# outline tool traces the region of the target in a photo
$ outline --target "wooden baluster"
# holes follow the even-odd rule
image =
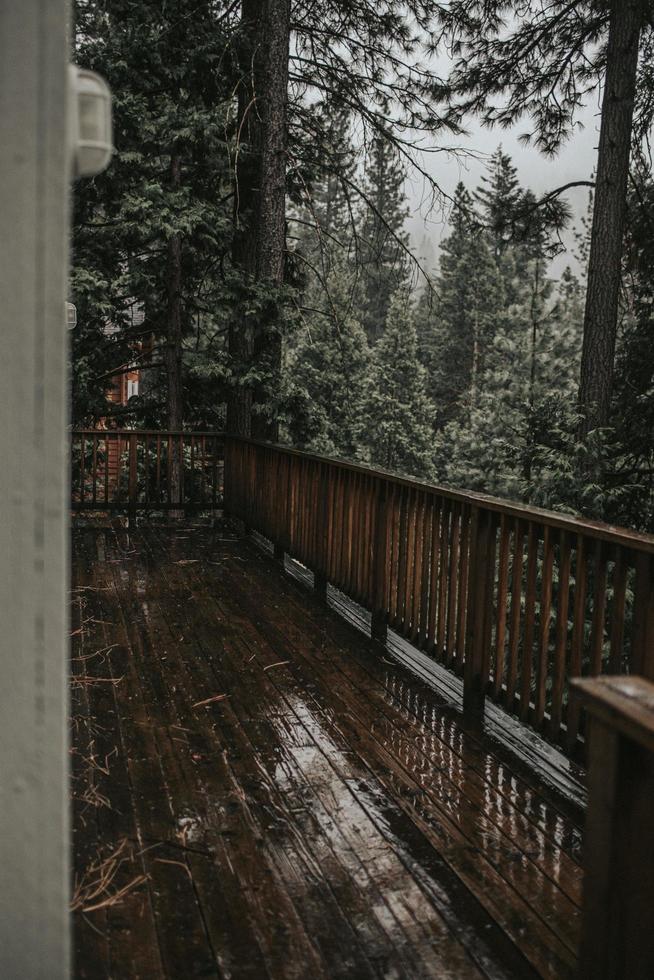
[[[420,627],[420,613],[422,589],[422,584],[421,580],[422,574],[424,538],[425,510],[425,496],[423,492],[418,492],[416,499],[416,515],[413,572],[410,641],[416,645]]]
[[[591,654],[590,663],[590,675],[596,676],[602,673],[602,663],[604,640],[604,628],[606,608],[607,561],[606,548],[602,541],[596,543],[594,568],[595,572],[595,582],[591,630],[590,649]]]
[[[438,600],[438,589],[441,549],[441,524],[443,519],[442,515],[444,500],[440,497],[434,500],[434,506],[432,522],[431,556],[430,577],[428,621],[427,650],[433,656],[436,644],[436,635]]]
[[[329,553],[330,502],[329,467],[326,463],[318,464],[318,504],[316,512],[318,527],[317,556],[317,566],[314,575],[314,587],[319,596],[326,597],[327,590]]]
[[[408,488],[402,484],[399,503],[400,510],[399,515],[398,549],[397,602],[395,621],[392,625],[396,628],[402,629],[403,623],[403,614],[406,592],[407,546],[408,524]]]
[[[444,661],[445,655],[446,607],[448,588],[449,548],[450,534],[451,501],[445,498],[441,511],[441,527],[439,575],[436,650],[436,656],[439,661]]]
[[[427,639],[429,604],[429,590],[431,559],[432,526],[435,504],[435,497],[430,492],[425,492],[422,540],[421,596],[420,601],[420,616],[417,642],[420,649],[425,647]]]
[[[636,575],[634,601],[634,619],[632,661],[632,671],[650,680],[654,680],[654,580],[651,555],[640,553],[636,561]]]
[[[622,674],[622,654],[624,639],[624,630],[625,610],[627,595],[627,567],[624,550],[619,544],[616,549],[616,559],[613,568],[613,599],[611,603],[611,635],[609,653],[608,673],[613,674]]]
[[[81,440],[80,471],[80,504],[82,508],[85,500],[85,437],[82,433]]]
[[[569,675],[571,679],[580,676],[582,672],[586,615],[587,569],[586,546],[585,538],[580,533],[577,538],[573,616],[573,629],[571,646]],[[566,739],[568,754],[576,753],[577,740],[581,718],[579,701],[575,693],[571,691],[566,713],[567,735]]]
[[[104,437],[105,452],[104,469],[104,502],[107,506],[109,502],[109,467],[110,451],[109,453],[110,438],[107,434]]]
[[[134,527],[136,523],[138,485],[137,450],[137,441],[138,437],[136,433],[130,433],[128,438],[129,454],[129,471],[128,494],[128,510],[129,526]]]
[[[483,647],[485,631],[486,602],[488,593],[487,582],[489,571],[489,547],[492,522],[490,513],[473,505],[470,535],[470,553],[467,628],[464,670],[464,696],[463,705],[465,718],[472,724],[480,724],[483,720],[485,696],[483,681]]]
[[[496,637],[495,638],[495,660],[493,674],[493,698],[499,702],[501,698],[505,663],[508,596],[508,578],[510,539],[510,530],[507,515],[501,514],[499,536],[500,540],[497,589]]]
[[[379,478],[376,485],[375,500],[373,566],[373,596],[371,626],[371,632],[372,638],[382,643],[386,643],[387,633],[387,608],[386,604],[387,588],[387,544],[388,540],[387,527],[388,514],[387,505],[387,488],[385,480]]]
[[[215,435],[210,438],[211,454],[211,506],[214,513],[217,508],[218,461],[219,441]]]
[[[460,568],[457,591],[457,626],[456,649],[456,660],[455,665],[458,673],[462,673],[464,666],[465,644],[467,624],[468,589],[470,550],[471,510],[469,504],[463,504],[461,510]]]
[[[486,591],[484,603],[484,620],[482,658],[482,682],[484,693],[488,690],[489,685],[491,658],[494,599],[495,593],[496,558],[497,514],[489,513],[489,521],[487,557]]]
[[[516,697],[520,649],[521,606],[524,560],[525,525],[520,519],[516,519],[514,529],[514,546],[511,567],[511,599],[509,645],[509,657],[507,667],[507,682],[505,704],[510,713],[516,713]]]
[[[539,539],[537,525],[530,521],[527,548],[528,554],[525,607],[524,642],[522,653],[519,716],[521,721],[525,722],[529,720],[533,668],[536,586],[537,582]]]
[[[181,433],[178,437],[179,469],[179,503],[180,509],[185,510],[185,499],[186,487],[185,472],[184,449],[184,437]]]
[[[461,517],[461,508],[459,503],[455,502],[452,506],[449,565],[448,574],[449,584],[447,610],[446,648],[446,663],[448,667],[452,667],[456,643],[456,635],[458,584],[457,577],[459,557]]]
[[[156,441],[156,494],[155,498],[157,503],[161,504],[161,436],[157,434]]]
[[[388,491],[391,495],[390,500],[390,533],[391,539],[389,580],[388,595],[389,623],[394,626],[397,620],[398,606],[399,556],[400,510],[399,504],[401,488],[394,482]]]
[[[92,505],[95,510],[97,498],[97,458],[98,438],[96,434],[93,434],[92,441]]]
[[[410,636],[410,631],[412,606],[413,572],[415,560],[416,516],[416,494],[412,488],[408,488],[407,495],[406,566],[401,608],[401,629],[404,636]]]
[[[566,656],[568,633],[568,620],[571,562],[571,547],[570,536],[564,531],[560,531],[560,551],[558,593],[554,656],[553,663],[553,675],[550,718],[550,737],[554,740],[559,739],[562,717],[563,698],[566,676]]]
[[[544,554],[542,570],[540,613],[540,632],[537,655],[537,662],[534,721],[536,727],[541,728],[543,723],[546,697],[546,685],[549,668],[549,648],[551,617],[553,571],[554,559],[554,547],[553,534],[550,528],[546,526],[544,534]]]
[[[187,503],[191,508],[197,501],[197,497],[196,493],[195,480],[196,463],[195,459],[196,451],[196,442],[195,438],[192,434],[190,437],[190,465],[189,486]]]
[[[171,487],[172,475],[172,436],[168,433],[167,440],[167,492],[166,496],[169,509],[172,503]]]

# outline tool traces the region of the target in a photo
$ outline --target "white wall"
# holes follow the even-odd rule
[[[59,980],[69,975],[68,884],[67,613],[68,558],[67,495],[67,334],[64,321],[68,185],[65,138],[66,46],[67,0],[0,0],[0,977],[4,980]]]

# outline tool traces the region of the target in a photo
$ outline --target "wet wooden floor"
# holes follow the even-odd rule
[[[366,978],[571,977],[574,969],[581,885],[579,828],[569,811],[529,774],[507,764],[483,738],[467,730],[439,696],[386,658],[352,626],[342,620],[249,541],[238,540],[224,528],[147,526],[132,534],[117,527],[81,526],[73,532],[72,685],[76,977],[103,980],[222,978]]]

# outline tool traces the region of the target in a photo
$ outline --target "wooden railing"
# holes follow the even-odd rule
[[[72,432],[72,506],[74,510],[125,511],[132,516],[141,510],[207,510],[222,506],[222,494],[224,451],[224,435],[216,432],[188,432],[125,430],[76,430]]]
[[[654,679],[654,537],[474,494],[453,491],[361,466],[230,436],[225,445],[225,509],[312,570],[319,590],[328,582],[372,612],[372,635],[383,639],[387,625],[464,679],[464,706],[470,718],[480,718],[487,697],[575,756],[583,746],[584,724],[579,702],[568,686],[570,677],[608,673],[636,673]]]

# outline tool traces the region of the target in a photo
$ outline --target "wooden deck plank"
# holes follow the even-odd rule
[[[572,906],[566,907],[562,896],[552,895],[548,889],[548,882],[541,883],[543,905],[549,909],[551,897],[560,899],[552,905],[553,911],[551,915],[546,911],[545,915],[551,919],[550,925],[562,931],[564,941],[568,941],[572,947],[573,942],[572,937],[575,926],[576,908]],[[237,631],[244,631],[250,618],[256,617],[260,620],[265,620],[265,635],[261,637],[270,643],[275,633],[274,623],[275,615],[273,609],[265,604],[265,595],[267,587],[262,580],[257,582],[256,595],[257,608],[261,611],[259,615],[254,611],[248,611],[247,615],[236,610],[231,611],[232,625],[236,616],[238,620]],[[234,570],[227,587],[223,586],[220,591],[238,595],[238,610],[248,609],[248,596],[253,592],[249,587],[239,589],[237,579],[244,568],[253,568],[252,561],[244,563],[236,561],[233,565]],[[285,651],[287,656],[289,651],[286,645],[289,643],[289,608],[285,605],[281,618],[283,625],[283,633],[276,636],[277,643],[272,649],[270,657],[280,659]],[[360,706],[356,702],[344,700],[343,702],[331,707],[332,712],[349,720],[352,715]],[[514,916],[514,926],[517,931],[522,927],[522,918],[531,916],[533,926],[538,929],[538,923],[524,902],[518,901],[517,910]],[[378,724],[374,716],[359,719],[360,723],[359,729],[352,732],[356,739],[361,740],[361,733]],[[521,851],[509,850],[502,855],[508,862],[509,870],[513,869],[518,861],[524,859]],[[338,688],[341,695],[344,689],[343,679],[328,677],[322,686],[324,690]],[[314,648],[311,652],[310,669],[316,674],[319,661],[318,651]],[[424,792],[423,788],[409,776],[410,784],[409,792],[413,794]],[[436,800],[431,796],[431,804],[437,815],[436,819],[442,819],[443,813]],[[553,975],[563,975],[564,966],[555,959]],[[505,891],[497,908],[501,912],[501,907],[512,898]],[[489,896],[488,879],[486,877],[482,890],[486,900]],[[391,752],[386,761],[393,767],[398,760]],[[293,657],[288,670],[297,670],[297,658]],[[402,772],[402,765],[399,772],[394,775],[401,780],[406,777],[406,771]],[[561,945],[559,952],[565,963],[566,955],[565,948]],[[301,648],[302,644],[298,644],[295,649],[295,653],[302,656]],[[189,572],[200,567],[199,562],[189,568]],[[466,853],[463,847],[460,855],[465,863]],[[306,637],[302,639],[305,645],[312,642]],[[209,589],[206,598],[214,598]],[[429,819],[433,822],[434,816],[430,810]],[[479,842],[473,845],[479,853]],[[543,944],[543,951],[547,950],[546,940]],[[202,571],[199,583],[205,578]],[[532,886],[538,881],[528,880]],[[474,877],[474,869],[469,866],[468,871],[472,871]],[[487,840],[487,851],[491,849]],[[451,834],[448,843],[452,845]],[[568,954],[567,961],[571,960]],[[568,921],[571,916],[572,922]],[[279,677],[279,673],[274,676]]]
[[[453,914],[445,916],[453,933],[459,936],[467,930],[469,941],[472,935],[471,924],[456,906],[465,891],[444,866],[434,867],[439,863],[431,849],[423,846],[420,862],[411,856],[418,837],[418,847],[425,844],[421,834],[404,832],[404,837],[412,837],[411,850],[388,831],[389,820],[401,825],[404,814],[387,800],[375,775],[356,766],[356,759],[347,759],[347,771],[342,770],[343,751],[335,746],[327,734],[338,736],[338,731],[325,732],[327,726],[309,712],[302,710],[301,717],[306,730],[314,732],[314,744],[301,754],[301,762],[306,767],[311,760],[310,778],[314,783],[317,758],[324,770],[327,761],[330,778],[325,781],[334,796],[333,782],[343,789],[347,785],[346,797],[352,796],[356,805],[347,804],[347,822],[356,834],[365,834],[359,841],[381,834],[386,841],[386,851],[393,850],[414,879],[414,883],[405,874],[398,882],[403,891],[395,899],[393,911],[397,911],[397,899],[401,900],[413,921],[414,927],[429,926],[429,934],[422,936],[423,945],[426,938],[432,951],[431,962],[424,964],[419,972],[411,972],[410,976],[468,976],[471,969],[450,951],[445,962],[437,966],[436,949],[442,956],[444,940],[441,926],[438,939],[434,935],[433,910],[424,904],[426,894],[435,908],[442,912],[449,905]],[[488,976],[516,976],[515,972],[501,970],[488,952],[486,931],[493,923],[475,909],[478,929],[475,933],[476,941],[469,944],[474,958],[488,969]],[[385,863],[380,862],[380,854],[373,849],[374,861],[388,900],[392,881]],[[519,975],[530,975],[525,962],[521,960]],[[355,816],[364,816],[364,828],[360,827]],[[417,895],[415,884],[419,885],[424,894]],[[412,942],[419,943],[422,937],[415,935]],[[466,893],[464,903],[470,906],[470,898]],[[393,878],[399,879],[396,870]],[[258,666],[265,668],[265,661]],[[380,816],[380,804],[384,805]]]
[[[334,661],[337,670],[375,706],[377,727],[382,738],[398,746],[398,750],[409,751],[426,766],[434,768],[432,783],[455,815],[462,811],[461,800],[452,798],[450,783],[468,801],[472,812],[483,810],[482,819],[496,820],[501,833],[517,840],[548,877],[552,879],[576,905],[580,905],[581,871],[578,861],[579,833],[569,834],[564,819],[555,813],[552,821],[549,808],[522,787],[477,743],[467,746],[466,734],[445,718],[438,718],[428,697],[423,705],[422,718],[416,713],[415,685],[409,684],[392,666],[369,657],[365,665],[353,662],[352,656],[343,656]],[[307,607],[296,602],[283,608],[289,620],[284,630],[297,639],[301,636],[303,618],[306,625]],[[324,657],[327,645],[308,638],[309,648],[313,656]],[[411,698],[414,711],[408,711],[399,686]],[[316,622],[312,635],[320,637],[320,628]],[[382,674],[382,679],[370,675],[376,670]],[[288,615],[292,607],[295,615]]]
[[[485,850],[479,838],[471,841],[457,834],[439,800],[420,784],[397,756],[374,738],[367,747],[373,754],[376,765],[388,766],[397,784],[387,783],[387,791],[402,800],[405,794],[419,798],[429,826],[436,835],[441,852],[447,851],[449,861],[482,901],[497,914],[506,928],[513,928],[513,935],[520,935],[525,919],[530,922],[532,952],[541,969],[548,969],[547,960],[551,953],[551,976],[563,976],[572,961],[575,941],[577,909],[547,880],[539,880],[536,874],[515,880],[525,858],[521,850],[506,850],[491,862],[493,846],[497,845],[496,836],[486,831]],[[347,695],[347,687],[337,678],[327,675],[321,689],[332,693],[332,703],[319,705],[319,710],[325,710],[339,717],[339,725],[350,730],[350,719],[359,710],[359,718],[352,728],[353,741],[362,740],[362,733],[379,724],[375,715],[361,717],[361,704]],[[281,651],[289,647],[287,607],[283,611],[284,632],[275,634],[273,610],[265,605],[264,585],[261,581],[257,595],[257,606],[264,607],[261,618],[265,618],[265,640],[273,644],[271,656],[281,656]],[[542,898],[543,912],[536,912],[521,898],[520,887],[525,895],[530,887]],[[322,669],[314,648],[308,668],[316,675]],[[294,649],[299,658],[293,658],[287,670],[295,672],[303,654],[299,645]],[[249,588],[238,593],[240,608],[246,607]],[[506,874],[515,891],[501,887],[502,873]],[[477,814],[468,824],[468,831],[476,831]],[[233,592],[239,588],[233,575],[229,588]],[[538,923],[541,915],[551,934]],[[477,860],[470,863],[469,854],[476,851]],[[468,819],[466,806],[462,813]]]
[[[218,687],[228,686],[232,692],[225,709],[216,709],[221,732],[229,727],[231,712],[237,711],[241,728],[257,726],[254,737],[257,741],[274,745],[277,767],[285,748],[268,724],[271,708],[277,713],[283,708],[271,678],[256,661],[259,643],[251,620],[244,619],[236,633],[228,624],[235,618],[235,609],[221,610],[221,619],[230,640],[221,644],[211,624],[214,617],[198,614],[198,608],[205,608],[199,590],[192,593],[193,601],[182,606],[182,617],[172,620],[176,629],[196,636],[200,643],[194,663],[211,662]],[[404,939],[401,958],[409,966],[420,952],[421,945],[429,944],[429,962],[417,962],[408,976],[417,976],[434,969],[439,954],[431,948],[436,937],[440,945],[453,945],[446,929],[441,927],[434,938],[434,911],[400,864],[387,849],[386,842],[370,824],[359,832],[355,846],[365,856],[373,852],[374,860],[369,863],[381,875],[387,903],[391,904],[395,919],[400,919],[405,930],[413,929]],[[307,775],[307,758],[311,758],[315,766],[320,753],[317,740],[322,737],[319,729],[311,730],[299,720],[305,731],[303,743],[291,750],[312,787],[316,776],[313,767]],[[475,976],[464,952],[450,949],[448,959],[439,962],[440,976]],[[169,565],[170,593],[186,592],[191,569],[178,570]],[[347,798],[352,795],[346,781],[336,781],[332,772],[329,792]],[[356,817],[356,800],[349,799],[348,822]],[[254,711],[259,712],[248,726],[248,715]],[[175,603],[169,603],[168,612],[181,608]],[[309,848],[314,848],[313,837],[306,841]],[[332,822],[338,819],[338,814],[330,813]]]
[[[104,923],[101,936],[77,916],[78,977],[140,976],[322,977],[565,977],[573,974],[579,896],[578,829],[533,783],[510,769],[481,738],[463,730],[451,711],[397,666],[384,663],[353,628],[303,590],[254,547],[219,528],[144,526],[132,535],[109,529],[75,530],[75,587],[89,590],[92,619],[82,640],[113,647],[92,667],[80,660],[76,667],[121,680],[76,691],[76,708],[106,727],[102,750],[119,742],[118,757],[101,783],[114,808],[83,825],[76,805],[76,847],[81,858],[97,844],[133,837],[137,856],[150,880],[122,903],[90,914],[91,924]],[[219,693],[230,697],[203,706],[198,703]]]
[[[344,895],[335,896],[328,878],[321,874],[319,858],[309,856],[306,840],[299,849],[293,839],[287,841],[284,828],[293,822],[287,811],[287,801],[278,795],[273,799],[274,784],[265,777],[265,769],[278,767],[279,752],[273,732],[255,731],[253,740],[248,745],[240,724],[227,724],[233,713],[231,700],[217,713],[220,723],[205,721],[206,710],[201,707],[181,718],[185,727],[204,728],[209,741],[214,736],[218,744],[207,746],[206,757],[228,745],[229,758],[239,760],[233,765],[234,775],[248,800],[249,807],[259,824],[256,833],[270,848],[277,835],[281,838],[274,844],[278,875],[306,920],[306,934],[315,937],[332,951],[331,976],[374,975],[367,960],[367,946],[356,946],[356,936],[352,930],[353,909],[347,908],[347,916],[337,908],[345,899]],[[172,700],[179,700],[182,709],[203,699],[208,689],[213,690],[216,683],[206,660],[194,646],[193,640],[183,621],[170,622],[171,636],[177,637],[184,631],[183,650],[194,665],[192,672],[182,668],[175,673],[175,691]],[[176,601],[166,603],[165,616],[157,616],[158,627],[167,628],[164,620],[171,620]],[[306,953],[287,951],[288,962],[307,965]],[[311,881],[311,897],[305,894],[298,868],[303,869],[307,879]],[[169,671],[172,658],[168,656],[161,668],[162,676]],[[149,626],[153,627],[152,602],[148,598]],[[153,583],[160,582],[152,572],[148,580]],[[168,591],[168,600],[176,598],[174,591]],[[274,819],[271,825],[269,816],[272,806]],[[336,887],[344,883],[335,878]],[[272,907],[280,904],[278,900],[271,903]]]

